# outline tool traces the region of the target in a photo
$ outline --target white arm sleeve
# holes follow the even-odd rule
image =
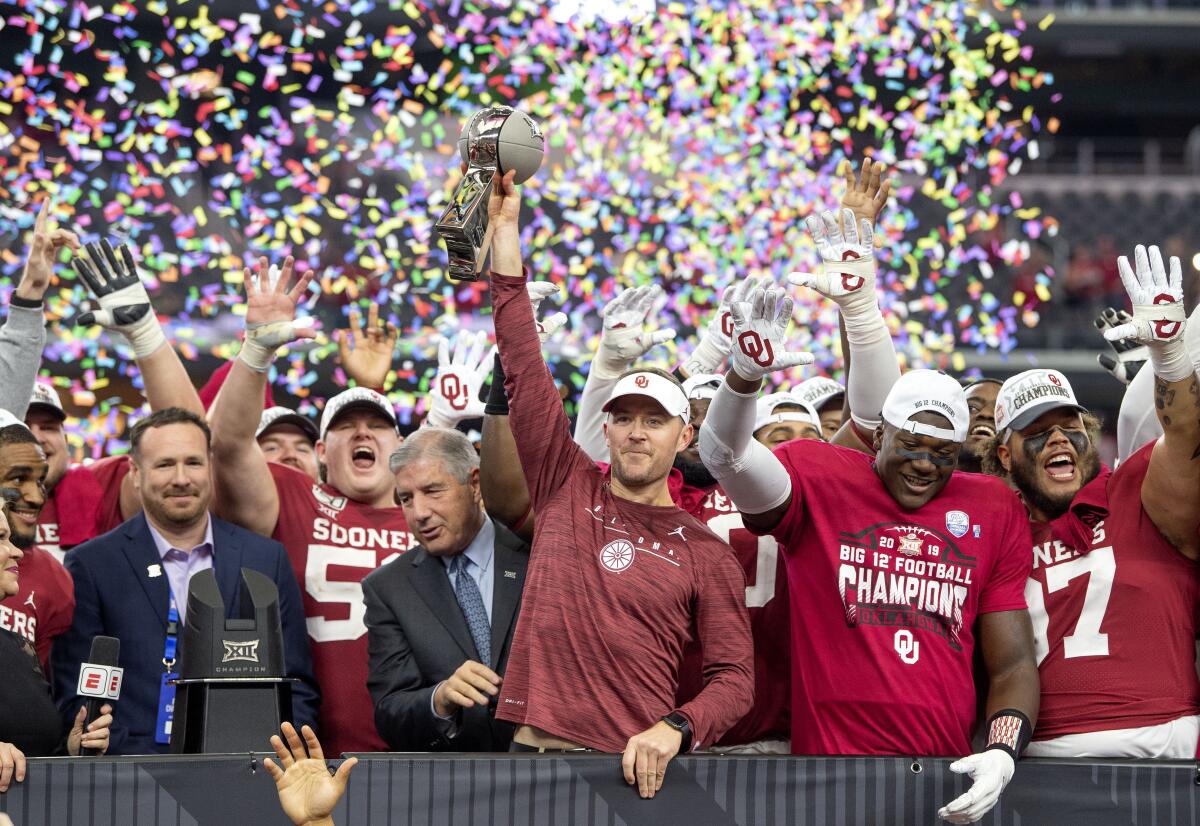
[[[600,377],[594,365],[589,371],[581,397],[575,425],[574,440],[593,461],[609,462],[609,451],[603,431],[603,425],[606,415],[601,409],[610,397],[613,389],[617,383],[617,378]]]
[[[749,514],[763,513],[776,508],[791,497],[792,488],[790,475],[776,456],[766,447],[752,438],[756,394],[741,394],[732,390],[724,381],[712,402],[700,432],[699,452],[702,461],[740,511]]]
[[[1143,365],[1128,385],[1122,400],[1117,423],[1118,463],[1123,461],[1139,448],[1163,435],[1163,431],[1155,411],[1153,400],[1153,370]],[[1185,347],[1194,368],[1200,374],[1200,305],[1190,315],[1184,333]]]
[[[842,315],[850,356],[850,371],[847,377],[847,395],[852,419],[863,429],[871,431],[880,424],[882,407],[887,395],[900,375],[898,359],[889,330],[877,306],[872,306],[871,312],[856,316]]]

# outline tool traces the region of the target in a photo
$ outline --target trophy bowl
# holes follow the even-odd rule
[[[490,243],[487,204],[495,177],[515,169],[515,184],[524,183],[539,169],[544,155],[544,139],[538,124],[527,115],[508,106],[496,105],[478,111],[469,118],[458,139],[459,155],[468,168],[452,195],[450,203],[434,227],[446,244],[449,256],[449,277],[453,280],[477,280]]]

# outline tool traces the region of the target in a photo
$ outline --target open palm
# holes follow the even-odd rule
[[[284,738],[272,735],[271,744],[283,768],[268,759],[264,763],[276,784],[282,808],[291,821],[297,825],[322,821],[328,818],[345,791],[351,770],[357,762],[357,758],[348,758],[331,777],[325,762],[320,744],[313,730],[306,725],[302,729],[305,743],[301,743],[300,737],[290,723],[284,722],[281,728]]]
[[[398,331],[393,323],[380,324],[378,316],[378,305],[372,303],[368,310],[367,322],[363,326],[359,313],[354,307],[350,307],[348,328],[337,332],[339,357],[348,377],[354,380],[357,385],[373,388],[383,388],[390,370],[398,338]]]
[[[242,271],[247,297],[246,327],[269,324],[281,321],[290,322],[295,318],[297,305],[313,276],[311,271],[305,272],[289,290],[288,285],[292,279],[295,259],[289,256],[280,271],[277,279],[273,279],[267,259],[261,257],[257,273],[246,268]]]

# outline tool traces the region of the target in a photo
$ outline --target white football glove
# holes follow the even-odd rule
[[[682,366],[682,370],[688,375],[720,373],[732,347],[732,320],[731,305],[744,301],[752,290],[766,287],[772,284],[770,277],[748,277],[725,287],[716,312],[711,316],[695,350]]]
[[[939,817],[957,824],[973,823],[979,820],[993,808],[1015,771],[1015,761],[1005,750],[993,748],[961,758],[950,765],[949,770],[957,774],[968,774],[974,781],[971,788],[954,800],[942,807],[938,812]]]
[[[599,346],[592,368],[599,378],[615,379],[638,359],[651,349],[675,337],[675,329],[647,330],[647,321],[664,292],[658,284],[624,289],[601,310],[603,325]]]
[[[565,325],[568,319],[565,313],[559,312],[551,314],[540,320],[536,320],[540,304],[547,297],[560,294],[559,287],[549,282],[528,282],[526,286],[527,294],[530,300],[540,341],[543,345],[555,333]]]
[[[478,398],[483,384],[491,372],[495,348],[488,348],[488,333],[484,331],[474,332],[462,331],[457,334],[452,355],[448,338],[440,336],[438,346],[438,369],[429,389],[430,409],[424,424],[428,426],[454,428],[459,422],[470,419],[483,418],[485,403]]]
[[[1182,289],[1182,270],[1179,258],[1171,256],[1169,276],[1158,248],[1139,245],[1135,249],[1135,269],[1131,267],[1128,258],[1122,255],[1118,261],[1120,275],[1133,307],[1131,321],[1104,331],[1104,336],[1109,342],[1127,339],[1148,346],[1154,374],[1167,381],[1183,380],[1194,372],[1183,341],[1183,333],[1186,323]]]
[[[752,382],[760,380],[767,373],[813,363],[814,357],[808,352],[787,352],[785,334],[792,315],[793,300],[777,288],[769,289],[756,288],[746,295],[745,300],[731,304],[732,325],[732,369],[745,380]]]
[[[827,210],[819,217],[813,214],[807,218],[806,224],[822,258],[822,271],[818,273],[794,272],[787,277],[790,284],[810,288],[837,303],[844,317],[850,318],[875,311],[877,307],[876,278],[872,227],[869,221],[862,219],[857,230],[853,210],[842,209],[840,225],[833,212]]]

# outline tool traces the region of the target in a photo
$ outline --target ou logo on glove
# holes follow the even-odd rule
[[[732,338],[733,328],[733,323],[731,313],[725,312],[721,314],[720,325],[722,333],[728,338]]]
[[[739,349],[755,363],[763,367],[769,367],[774,361],[773,349],[770,340],[764,340],[757,332],[750,330],[739,335],[738,340]]]
[[[864,276],[848,273],[841,273],[842,288],[848,292],[852,292],[860,288],[864,285],[865,281]],[[860,256],[856,251],[848,250],[843,253],[842,259],[843,261],[860,259]]]
[[[466,408],[468,403],[468,386],[453,374],[442,376],[440,380],[440,392],[445,397],[452,408],[460,411]]]
[[[1162,339],[1167,339],[1171,338],[1177,334],[1182,323],[1179,321],[1164,320],[1159,320],[1154,322],[1154,332],[1156,337]],[[1156,296],[1152,302],[1156,305],[1171,304],[1176,302],[1171,295],[1163,293]]]

